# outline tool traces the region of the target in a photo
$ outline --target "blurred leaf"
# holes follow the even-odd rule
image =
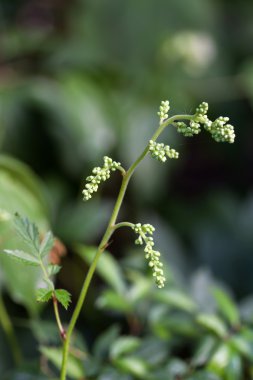
[[[54,238],[51,232],[49,230],[44,237],[40,245],[39,250],[41,257],[43,257],[47,255],[51,250],[54,244]]]
[[[217,345],[217,339],[216,339],[212,336],[208,336],[204,337],[193,357],[191,361],[192,366],[197,367],[203,366],[203,365],[207,363],[214,351]]]
[[[197,322],[204,327],[213,332],[221,338],[225,338],[228,334],[227,328],[221,319],[215,315],[207,314],[201,314],[197,316]]]
[[[0,155],[0,209],[9,215],[13,215],[17,212],[22,215],[26,215],[37,224],[42,231],[48,229],[47,211],[42,190],[42,186],[38,179],[28,167],[20,162],[9,157]],[[4,273],[2,279],[3,283],[14,301],[23,304],[33,314],[37,313],[41,306],[36,300],[36,290],[42,279],[42,274],[40,268],[26,266],[25,270],[22,264],[9,259],[6,255],[0,254],[0,271]],[[26,251],[27,247],[14,230],[13,225],[12,218],[0,219],[0,232],[1,236],[0,247],[0,252],[4,249]]]
[[[167,305],[181,309],[187,312],[192,313],[196,311],[197,307],[190,297],[179,290],[177,289],[172,289],[166,290],[168,289],[164,290],[161,290],[157,292],[154,293],[154,298],[158,301]]]
[[[218,307],[221,312],[231,325],[236,325],[240,323],[239,312],[237,307],[228,294],[225,293],[225,291],[217,287],[213,287],[212,289],[212,293],[218,305]]]
[[[30,326],[33,333],[36,339],[37,339],[39,343],[44,345],[49,344],[59,344],[60,342],[59,331],[57,325],[54,321],[45,320],[40,319],[42,320],[33,320],[30,322]]]
[[[110,357],[113,359],[119,358],[121,356],[130,353],[134,351],[139,347],[141,343],[140,339],[136,337],[126,336],[121,336],[114,342],[113,343],[110,348]]]
[[[36,300],[39,302],[48,302],[52,297],[53,291],[46,288],[39,288],[37,291],[37,295]]]
[[[102,371],[100,375],[98,376],[97,380],[132,380],[132,376],[128,374],[124,374],[118,370],[112,367],[106,366]]]
[[[207,366],[207,369],[213,372],[218,375],[222,376],[225,375],[227,366],[228,366],[231,359],[231,350],[227,344],[222,343],[217,349],[214,353],[209,362]]]
[[[119,264],[110,253],[106,251],[102,253],[97,266],[97,271],[104,280],[108,284],[117,292],[120,294],[124,294],[126,290],[126,285],[123,279],[124,277]],[[98,249],[95,247],[81,245],[77,245],[76,250],[81,257],[90,265]]]
[[[110,347],[117,338],[119,335],[119,327],[116,325],[112,325],[106,332],[99,336],[99,337],[95,342],[93,349],[93,353],[96,358],[102,359],[106,358],[109,354]]]
[[[35,266],[39,266],[40,264],[39,260],[34,257],[34,256],[26,252],[18,250],[4,250],[4,253],[6,253],[8,257],[9,257],[18,261],[22,262],[23,264]]]
[[[170,361],[166,367],[167,379],[170,378],[178,378],[185,376],[189,370],[187,364],[182,360],[175,358],[171,358]]]
[[[228,365],[225,371],[226,377],[226,379],[231,380],[237,380],[242,378],[243,374],[243,372],[242,361],[239,355],[235,353],[231,353],[230,356]]]
[[[114,359],[114,363],[116,367],[120,369],[122,371],[132,375],[139,379],[146,379],[149,374],[149,369],[147,363],[140,359],[136,357],[129,356],[129,357]]]
[[[150,366],[155,367],[160,367],[164,361],[165,362],[166,362],[169,355],[169,352],[168,341],[159,339],[156,337],[152,336],[146,336],[141,338],[141,344],[139,348],[137,349],[136,356],[140,357],[141,358],[148,363],[149,363]]]
[[[249,359],[249,360],[253,361],[253,340],[250,345],[250,343],[244,336],[240,335],[233,335],[229,340],[229,344],[232,348],[243,356]]]
[[[5,376],[4,376],[3,380],[48,380],[48,377],[45,377],[41,375],[28,373],[20,370],[21,371],[16,371],[13,373],[9,374]],[[56,378],[52,378],[49,380],[57,380]]]
[[[57,299],[66,310],[68,309],[69,304],[71,301],[71,294],[67,291],[63,289],[56,289],[55,291],[55,295]]]
[[[67,376],[68,376],[72,379],[76,379],[80,380],[80,378],[84,377],[84,370],[81,361],[72,355],[70,354],[68,359],[67,370]],[[56,368],[60,370],[61,366],[62,358],[62,350],[59,348],[40,346],[40,351]]]
[[[96,301],[96,304],[99,308],[104,309],[115,311],[121,313],[128,313],[132,311],[132,305],[122,296],[112,290],[106,290],[100,295]]]

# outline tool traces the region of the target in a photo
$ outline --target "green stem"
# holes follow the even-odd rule
[[[60,317],[58,306],[58,301],[56,297],[55,292],[54,285],[50,279],[49,276],[47,269],[44,264],[41,258],[40,259],[40,265],[42,269],[44,276],[45,281],[47,281],[52,287],[53,292],[52,296],[54,311],[55,316],[57,324],[61,338],[64,340],[66,339],[66,332],[62,324]]]
[[[13,356],[15,363],[17,366],[21,363],[22,357],[19,347],[11,321],[5,306],[2,296],[0,294],[0,322],[6,334]]]
[[[134,226],[134,224],[129,222],[121,222],[114,225],[114,230],[115,230],[122,227],[128,227],[133,228]]]
[[[116,220],[118,216],[121,206],[129,181],[136,168],[139,164],[144,158],[147,154],[149,150],[149,146],[148,144],[141,154],[136,160],[130,167],[126,173],[123,169],[122,171],[123,179],[116,202],[109,221],[106,230],[97,250],[87,274],[82,287],[78,300],[71,318],[64,342],[63,349],[62,365],[61,370],[60,380],[66,380],[68,356],[71,336],[82,308],[90,284],[98,262],[100,257],[102,253],[106,248],[108,244],[110,238],[115,229],[123,225],[132,226],[132,224],[127,225],[126,222],[115,225]],[[193,116],[191,115],[177,115],[168,119],[161,124],[160,125],[154,134],[151,139],[155,141],[167,126],[172,123],[176,120],[191,120]]]

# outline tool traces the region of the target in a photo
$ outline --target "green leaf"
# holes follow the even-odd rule
[[[132,375],[139,379],[145,379],[148,377],[149,373],[149,369],[147,363],[141,359],[140,359],[136,357],[128,356],[130,357],[119,358],[114,360],[114,362],[115,366],[119,368],[122,371]]]
[[[117,325],[113,325],[101,335],[99,336],[95,342],[93,349],[93,353],[95,357],[96,358],[100,360],[103,359],[107,358],[110,347],[117,338],[118,338],[119,334],[119,328]]]
[[[51,250],[54,244],[54,238],[51,232],[49,230],[45,235],[40,245],[39,250],[40,256],[43,257],[47,255]]]
[[[72,379],[76,379],[80,380],[80,378],[84,378],[84,372],[83,367],[81,361],[70,354],[68,359],[67,370],[67,375]],[[55,367],[59,369],[61,368],[62,358],[62,350],[59,348],[42,346],[41,348],[40,346],[40,351],[51,363],[55,365]]]
[[[217,349],[214,353],[208,364],[207,369],[210,370],[216,374],[222,376],[225,372],[225,370],[229,362],[231,350],[230,349],[227,344],[222,343]]]
[[[140,339],[136,337],[126,336],[122,336],[116,340],[111,346],[110,351],[110,356],[113,360],[125,354],[128,354],[134,351],[139,347],[141,343]]]
[[[219,347],[211,359],[207,367],[210,370],[216,374],[227,380],[237,380],[242,378],[242,364],[240,356],[231,349],[228,345],[223,343]]]
[[[124,277],[121,268],[118,263],[109,252],[105,251],[100,258],[97,267],[97,271],[104,281],[120,294],[124,294],[126,289],[126,285],[123,279]],[[90,265],[96,253],[97,249],[96,247],[80,245],[76,245],[76,249],[79,255]]]
[[[33,254],[38,254],[39,250],[40,243],[39,240],[39,232],[37,226],[33,223],[27,218],[23,217],[16,213],[15,216],[15,228],[19,235],[28,246],[33,250]]]
[[[227,337],[228,333],[227,329],[224,323],[220,318],[215,315],[209,314],[199,314],[197,318],[197,322],[204,327],[213,332],[220,337],[223,338]]]
[[[16,211],[21,215],[27,215],[29,219],[35,221],[41,231],[47,231],[49,227],[48,218],[48,210],[40,180],[28,167],[19,161],[7,156],[0,155],[0,210],[6,212],[12,219],[0,221],[0,253],[5,249],[12,250],[17,249],[26,252],[33,253],[20,238],[14,227],[14,215]],[[39,284],[42,280],[42,272],[40,266],[36,266],[27,265],[25,269],[21,262],[12,260],[5,254],[0,254],[0,267],[4,274],[3,283],[6,290],[13,301],[24,306],[29,310],[29,314],[35,315],[41,309],[42,305],[36,301],[36,290]]]
[[[39,266],[40,264],[39,260],[35,258],[35,257],[28,253],[20,250],[4,250],[4,251],[7,255],[13,259],[20,261],[23,263],[27,265]]]
[[[40,288],[37,290],[36,299],[39,302],[48,302],[52,297],[53,291],[46,288]]]
[[[229,345],[235,350],[241,354],[239,355],[241,355],[247,358],[252,361],[253,361],[253,347],[252,342],[250,343],[244,336],[240,335],[233,335],[229,340]]]
[[[122,313],[129,313],[132,309],[130,302],[117,293],[111,290],[107,290],[103,292],[101,296],[97,299],[96,304],[99,308],[105,309],[112,310]]]
[[[49,276],[52,276],[58,273],[60,272],[58,271],[60,271],[62,267],[58,265],[50,264],[49,264],[47,268],[48,270]]]
[[[212,293],[217,303],[218,307],[220,311],[231,325],[236,325],[240,323],[239,312],[237,307],[231,298],[227,293],[221,289],[217,287],[212,288]]]
[[[66,310],[68,309],[69,304],[71,301],[71,294],[67,291],[63,289],[58,289],[56,290],[55,291],[55,295],[57,299]]]
[[[217,339],[212,336],[208,336],[203,339],[203,340],[197,349],[191,361],[191,365],[195,367],[199,367],[204,365],[209,360],[215,349],[217,345]]]
[[[187,312],[191,313],[195,312],[197,308],[196,304],[192,301],[190,297],[179,290],[175,289],[171,289],[169,290],[160,290],[154,294],[154,298],[160,302],[168,305],[174,307],[181,309]]]

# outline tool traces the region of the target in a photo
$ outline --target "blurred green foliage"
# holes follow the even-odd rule
[[[128,232],[118,233],[99,267],[75,341],[79,351],[73,356],[74,379],[85,369],[88,379],[106,380],[143,378],[148,379],[247,379],[252,377],[252,268],[253,264],[252,245],[252,164],[253,44],[253,6],[251,1],[200,0],[154,1],[78,0],[72,1],[0,0],[1,49],[0,66],[0,249],[19,247],[9,217],[17,211],[37,223],[42,234],[50,227],[68,248],[68,255],[62,259],[63,270],[56,281],[72,293],[75,301],[95,245],[109,216],[119,183],[116,176],[90,204],[83,204],[81,198],[83,181],[92,166],[100,163],[103,155],[109,155],[128,166],[151,136],[157,122],[156,112],[161,99],[170,99],[176,112],[190,112],[200,101],[207,100],[214,115],[229,115],[238,135],[233,146],[221,146],[200,135],[192,142],[168,131],[168,140],[180,153],[180,161],[162,167],[152,160],[146,160],[138,172],[128,192],[121,218],[149,222],[157,226],[159,247],[167,264],[169,283],[164,292],[154,291],[149,280],[143,274],[143,260],[138,250],[132,250]],[[15,373],[4,331],[0,332],[0,377],[7,380],[29,380],[52,377],[56,372],[46,360],[54,357],[56,368],[58,338],[52,322],[51,307],[44,309],[35,300],[34,291],[41,277],[1,256],[0,281],[2,295],[25,356],[31,359]],[[213,276],[236,294],[237,306],[220,290],[210,293]],[[40,342],[40,353],[34,349]],[[66,322],[70,316],[62,312]]]

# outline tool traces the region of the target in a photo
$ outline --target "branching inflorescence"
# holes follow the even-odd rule
[[[96,167],[92,170],[92,174],[86,178],[87,182],[83,191],[84,200],[89,200],[98,189],[99,184],[110,178],[111,172],[118,170],[122,173],[122,183],[108,224],[86,276],[67,330],[63,329],[58,309],[58,301],[67,309],[70,299],[69,293],[62,289],[55,289],[54,284],[50,277],[59,271],[60,267],[48,263],[47,256],[54,243],[51,233],[47,233],[41,243],[38,231],[33,224],[26,219],[16,216],[16,227],[19,234],[27,244],[31,251],[25,252],[17,250],[5,250],[5,253],[14,259],[22,261],[28,265],[34,265],[41,268],[45,286],[38,290],[37,301],[45,302],[52,298],[54,306],[56,320],[63,342],[63,351],[60,380],[66,380],[68,359],[71,337],[82,308],[94,273],[101,255],[105,250],[112,235],[118,227],[131,227],[138,236],[134,243],[144,246],[145,257],[148,261],[157,285],[160,288],[164,287],[165,281],[163,270],[163,265],[160,260],[160,252],[153,249],[154,245],[153,237],[154,227],[149,224],[145,224],[125,222],[116,223],[118,216],[130,178],[138,166],[148,153],[158,161],[165,162],[167,158],[178,159],[179,153],[167,144],[155,142],[169,124],[176,127],[177,131],[187,137],[191,137],[200,133],[202,128],[209,132],[215,141],[233,143],[235,138],[234,127],[228,123],[229,117],[218,117],[214,122],[207,117],[208,103],[202,102],[197,108],[194,115],[177,115],[169,117],[170,104],[168,100],[161,102],[158,114],[161,122],[144,150],[127,171],[117,162],[106,156],[102,167]]]
[[[84,200],[89,200],[94,192],[96,192],[100,183],[107,180],[110,177],[111,171],[120,170],[125,180],[129,179],[135,168],[149,152],[151,157],[161,162],[166,162],[167,158],[176,159],[179,157],[179,153],[168,145],[156,142],[156,140],[163,131],[165,127],[171,124],[176,127],[177,131],[186,137],[190,137],[197,135],[201,132],[201,126],[211,134],[215,141],[220,142],[226,142],[233,143],[235,136],[233,125],[227,124],[229,118],[225,117],[219,117],[213,122],[207,117],[208,105],[205,101],[197,107],[194,115],[180,115],[169,117],[170,104],[168,100],[161,102],[158,114],[160,118],[160,126],[152,138],[149,142],[147,147],[141,155],[131,167],[126,171],[122,168],[120,163],[115,161],[108,157],[104,157],[104,163],[103,167],[97,167],[92,170],[92,175],[86,178],[87,182],[83,191]],[[153,250],[154,243],[152,235],[154,231],[154,227],[149,224],[140,225],[140,223],[134,224],[125,222],[123,223],[118,223],[117,226],[130,226],[139,235],[135,243],[141,245],[145,244],[144,252],[146,253],[145,257],[149,260],[149,265],[152,269],[153,275],[159,288],[164,287],[165,279],[163,272],[162,265],[160,261],[160,252]],[[125,193],[128,181],[122,182],[123,194]],[[118,213],[123,197],[118,203],[116,201],[116,211]],[[117,215],[112,219],[115,222]]]
[[[218,142],[226,142],[233,143],[235,138],[234,127],[226,122],[228,122],[230,118],[226,117],[219,117],[214,121],[209,120],[207,116],[208,106],[207,102],[203,102],[197,107],[195,115],[193,115],[188,125],[182,121],[175,123],[178,132],[183,134],[186,137],[191,137],[200,133],[201,131],[201,124],[203,125],[204,129],[208,131],[211,135],[214,140]]]

